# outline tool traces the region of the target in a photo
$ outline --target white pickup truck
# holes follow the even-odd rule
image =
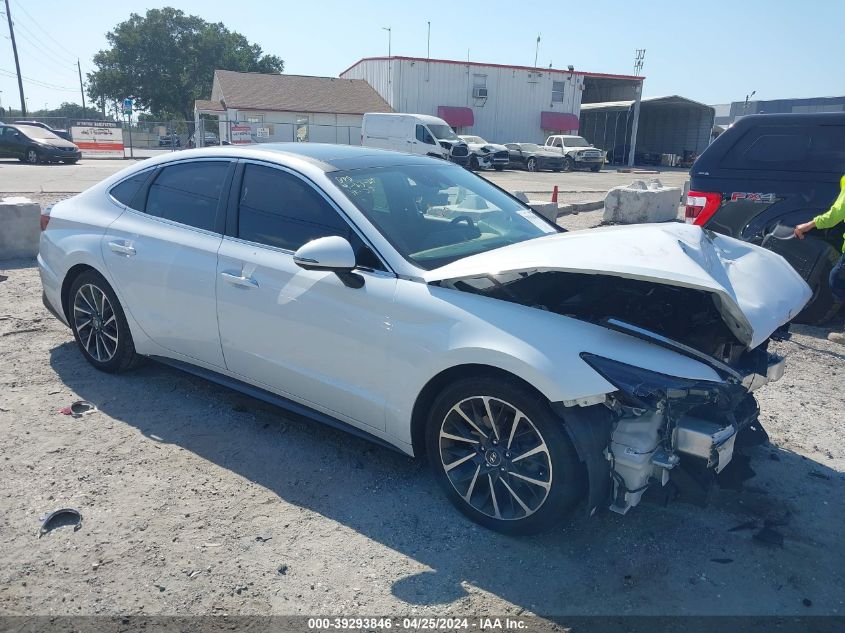
[[[594,172],[600,171],[606,161],[606,152],[593,146],[583,137],[571,135],[554,135],[547,137],[544,149],[561,152],[564,156],[563,171],[572,171],[578,169],[589,169]]]

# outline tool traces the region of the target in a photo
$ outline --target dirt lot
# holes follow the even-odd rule
[[[69,331],[42,308],[37,270],[31,260],[0,262],[0,308],[0,482],[0,614],[482,614],[661,614],[845,614],[845,445],[842,421],[845,349],[825,341],[827,329],[798,327],[792,340],[774,345],[790,359],[784,379],[757,392],[772,445],[753,449],[751,465],[758,474],[740,491],[718,490],[707,510],[687,504],[643,504],[624,517],[609,513],[590,518],[579,515],[550,534],[520,539],[492,534],[464,520],[445,500],[422,464],[345,434],[290,416],[259,402],[152,362],[119,377],[98,373],[82,359]],[[63,526],[38,539],[39,522],[50,510],[75,506],[85,518],[79,531]],[[755,540],[756,529],[730,531],[751,520],[760,528],[767,519],[784,538],[782,547]],[[57,412],[78,398],[94,402],[100,410],[77,420]],[[574,229],[598,225],[600,211],[567,218]]]

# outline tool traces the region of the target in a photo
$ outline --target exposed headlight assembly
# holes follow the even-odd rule
[[[730,383],[687,379],[655,372],[596,355],[584,352],[579,355],[587,364],[618,389],[623,403],[629,406],[654,410],[662,400],[688,400],[703,404],[708,403],[727,405],[746,393],[742,386]]]

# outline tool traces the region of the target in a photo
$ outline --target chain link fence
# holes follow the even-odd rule
[[[237,145],[273,142],[311,142],[361,145],[361,128],[357,126],[341,126],[310,123],[306,121],[295,123],[274,123],[225,121],[221,123],[210,120],[201,119],[200,128],[194,136],[196,146],[224,145],[233,144]]]

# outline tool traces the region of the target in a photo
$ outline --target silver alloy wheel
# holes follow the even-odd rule
[[[531,172],[533,172],[537,171],[537,162],[535,158],[530,158],[527,162],[527,170]]]
[[[85,284],[79,288],[74,298],[73,309],[74,326],[81,342],[86,351],[91,357],[100,362],[108,362],[113,358],[117,350],[119,339],[116,315],[108,298],[102,290],[93,284]]]
[[[475,396],[460,401],[448,411],[441,424],[439,435],[439,450],[441,463],[449,480],[456,491],[470,506],[488,516],[501,520],[517,520],[526,518],[536,512],[546,500],[552,485],[552,465],[549,450],[542,435],[528,417],[508,402],[489,396]]]
[[[29,149],[26,154],[27,162],[31,164],[37,164],[39,159],[38,158],[38,152],[34,149]]]

